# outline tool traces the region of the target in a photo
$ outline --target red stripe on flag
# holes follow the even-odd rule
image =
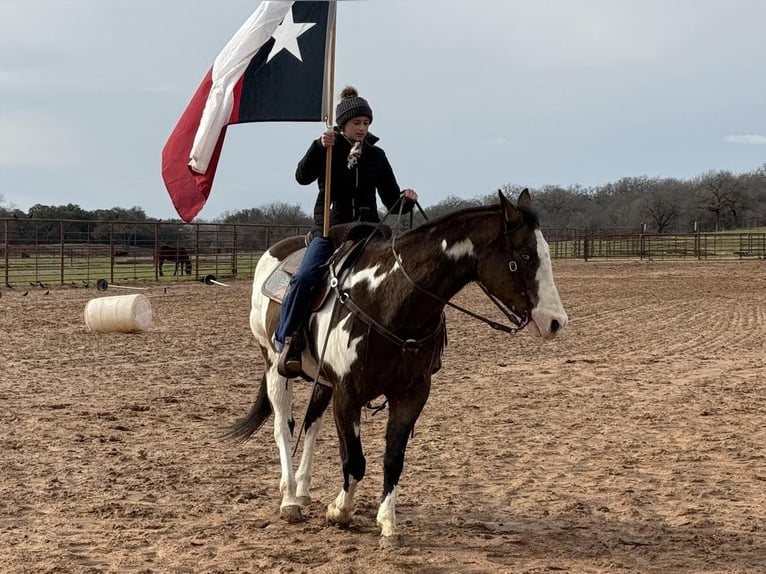
[[[244,73],[239,79],[234,86],[232,91],[233,99],[233,107],[232,111],[230,115],[229,124],[235,124],[239,123],[239,113],[244,81]]]
[[[192,146],[208,96],[212,86],[211,69],[206,75],[178,122],[162,150],[162,176],[176,211],[185,222],[190,222],[201,210],[209,196],[226,132],[226,127],[221,131],[206,174],[194,173],[188,166]]]

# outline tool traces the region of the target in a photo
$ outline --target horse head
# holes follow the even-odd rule
[[[502,216],[500,232],[487,246],[478,263],[478,282],[509,316],[518,317],[521,324],[526,323],[531,333],[544,339],[552,339],[566,326],[568,319],[554,282],[549,247],[540,230],[538,219],[531,207],[531,198],[528,190],[524,189],[515,206],[499,191]]]

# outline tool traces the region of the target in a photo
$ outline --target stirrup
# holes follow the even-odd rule
[[[297,377],[302,375],[301,351],[293,347],[294,337],[286,337],[284,347],[280,354],[277,366],[278,373],[284,377],[291,378]]]

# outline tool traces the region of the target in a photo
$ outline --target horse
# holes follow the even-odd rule
[[[408,440],[431,391],[432,375],[439,370],[446,341],[445,308],[447,304],[512,334],[525,327],[544,341],[556,337],[569,321],[554,282],[549,249],[525,188],[515,205],[499,191],[500,204],[463,209],[427,222],[398,236],[376,242],[371,240],[346,269],[339,264],[330,266],[331,297],[313,314],[305,328],[306,343],[302,352],[303,378],[315,381],[303,422],[304,445],[298,470],[294,472],[291,457],[293,447],[292,382],[277,372],[278,356],[271,338],[279,319],[279,304],[263,294],[261,287],[283,260],[304,246],[304,237],[287,238],[272,246],[258,261],[254,274],[249,323],[266,365],[254,402],[248,414],[226,428],[226,437],[245,443],[273,413],[275,438],[281,462],[280,515],[289,522],[303,521],[302,509],[311,503],[310,485],[314,448],[325,411],[331,400],[339,444],[343,483],[338,496],[327,506],[326,519],[333,524],[346,525],[352,520],[355,490],[365,474],[366,462],[360,437],[361,409],[382,395],[388,406],[382,497],[376,516],[381,546],[395,546],[403,542],[396,521],[396,501]],[[476,282],[514,325],[498,324],[449,301],[470,282]]]
[[[160,245],[157,256],[159,275],[163,277],[163,265],[166,261],[175,263],[173,275],[184,274],[191,275],[192,271],[192,264],[191,259],[186,249],[181,246]]]

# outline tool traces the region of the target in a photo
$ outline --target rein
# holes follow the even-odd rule
[[[396,250],[396,235],[391,239],[391,250],[395,260],[405,277],[415,289],[444,305],[450,307],[484,323],[493,329],[513,335],[525,327],[529,321],[528,313],[519,314],[513,309],[509,309],[493,295],[488,290],[481,282],[475,281],[489,299],[507,318],[514,326],[503,324],[478,314],[439,296],[416,283],[405,269],[400,255]],[[434,330],[425,336],[418,339],[405,339],[395,334],[371,316],[355,302],[347,291],[343,291],[334,266],[330,264],[330,286],[335,292],[337,301],[348,308],[350,312],[370,328],[390,342],[404,350],[416,350],[430,342],[443,331],[445,324],[444,312]],[[389,209],[370,235],[362,242],[349,264],[358,258],[397,205],[399,206],[397,222],[401,219],[404,203],[401,196],[390,210]],[[510,272],[515,272],[519,265],[512,259],[509,264]],[[426,222],[428,219],[419,202],[414,202]],[[506,230],[506,234],[514,233],[522,224],[514,228]]]
[[[433,340],[436,336],[441,334],[445,324],[445,318],[442,312],[439,322],[436,327],[430,334],[418,339],[404,339],[398,336],[372,317],[353,300],[348,292],[341,290],[338,278],[331,267],[330,271],[331,275],[330,285],[335,291],[338,302],[348,308],[350,312],[371,328],[390,342],[398,346],[403,350],[416,350]]]
[[[449,306],[486,324],[494,329],[514,335],[526,326],[529,320],[527,311],[520,315],[513,310],[510,310],[493,295],[488,290],[481,282],[475,281],[489,299],[515,326],[511,327],[497,322],[469,310],[440,297],[416,283],[407,272],[404,267],[400,254],[395,250],[396,237],[393,235],[391,247],[392,253],[403,274],[413,287],[444,305]],[[515,272],[518,267],[515,261],[511,260],[508,265],[511,272]],[[521,228],[521,225],[506,231],[506,234],[510,234]],[[427,221],[428,218],[417,203],[421,214]],[[402,208],[400,204],[399,217],[401,217]]]
[[[437,301],[445,305],[449,306],[486,324],[492,328],[513,335],[525,327],[528,322],[528,317],[526,312],[520,316],[514,312],[509,310],[493,295],[492,295],[482,283],[477,281],[476,283],[487,296],[515,326],[511,327],[495,321],[480,315],[440,297],[417,284],[410,276],[404,268],[400,255],[396,252],[392,242],[392,252],[402,272],[413,287]]]

